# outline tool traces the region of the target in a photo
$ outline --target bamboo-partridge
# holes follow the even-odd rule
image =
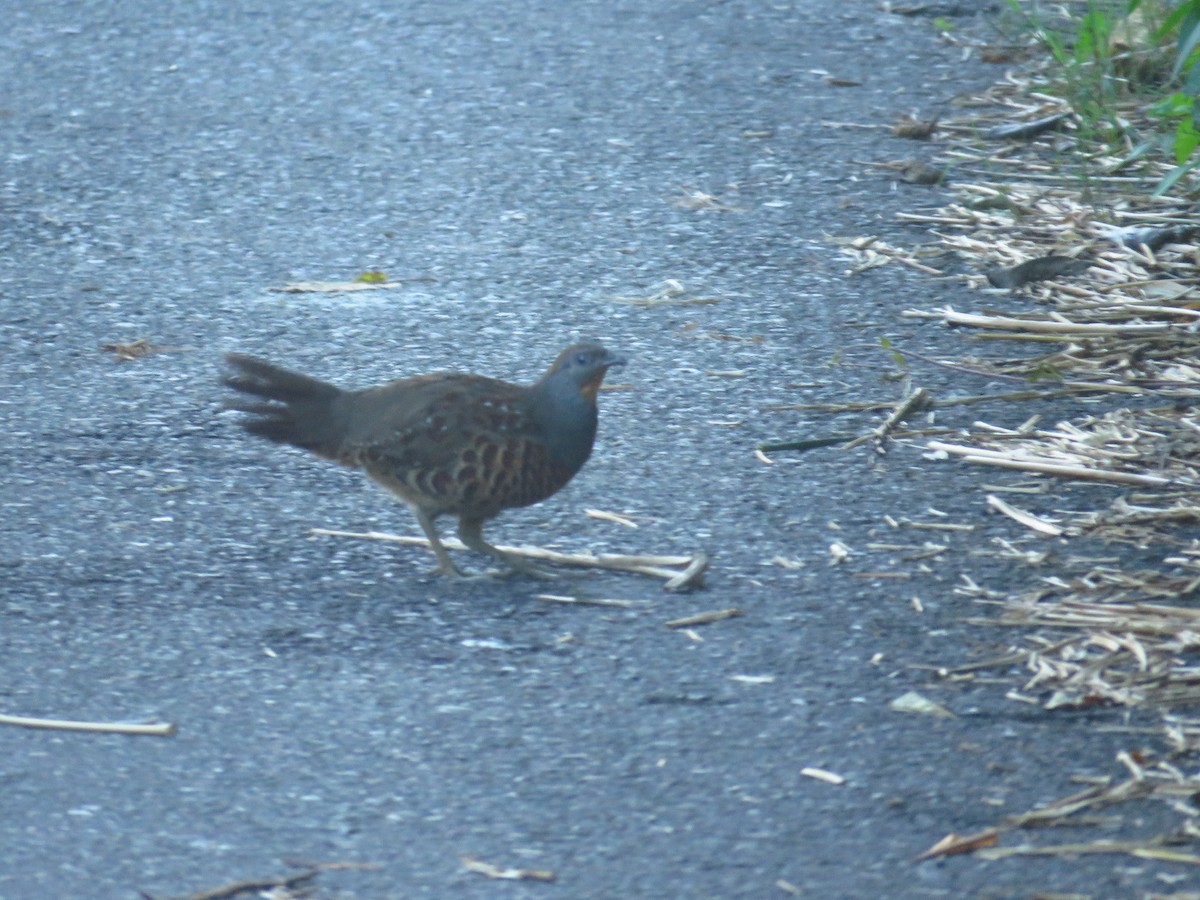
[[[293,445],[348,466],[358,467],[412,508],[445,574],[459,575],[439,537],[434,520],[445,514],[459,517],[458,534],[469,549],[497,558],[518,571],[533,568],[484,541],[482,524],[508,508],[527,506],[550,497],[568,483],[591,455],[597,424],[597,393],[609,367],[625,361],[594,342],[568,346],[538,381],[527,387],[473,374],[443,373],[406,378],[364,390],[346,390],[247,355],[230,353],[226,358],[234,373],[223,378],[225,385],[259,400],[237,399],[226,406],[251,415],[241,423],[247,431],[278,443]]]

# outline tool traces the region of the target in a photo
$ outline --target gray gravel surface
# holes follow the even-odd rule
[[[863,163],[922,152],[881,128],[905,111],[944,112],[956,92],[996,77],[938,39],[929,17],[891,17],[873,0],[786,2],[321,2],[0,2],[0,450],[0,712],[71,718],[178,723],[173,740],[0,728],[0,898],[164,897],[284,871],[283,858],[372,862],[378,869],[323,873],[320,897],[786,897],[780,879],[815,897],[1028,897],[1035,888],[1120,896],[1162,885],[1154,865],[1107,859],[911,862],[947,831],[968,832],[1074,789],[1069,772],[1107,773],[1129,737],[1095,730],[1112,713],[1050,715],[1003,698],[1005,685],[939,686],[913,665],[955,663],[1002,649],[1006,634],[961,624],[978,610],[952,590],[964,570],[999,588],[1033,577],[968,553],[1020,528],[983,518],[978,474],[901,449],[886,460],[832,450],[754,459],[757,442],[862,428],[864,419],[760,411],[765,404],[896,396],[885,356],[865,350],[885,335],[921,352],[954,353],[963,345],[940,327],[900,321],[901,309],[974,298],[894,266],[851,279],[829,236],[925,237],[894,224],[894,211],[934,202],[936,192],[864,174]],[[594,459],[560,496],[492,524],[491,538],[575,549],[712,553],[708,589],[676,597],[637,577],[584,573],[551,586],[556,593],[638,601],[632,609],[546,604],[527,578],[461,586],[427,575],[428,553],[308,534],[310,527],[417,531],[409,514],[351,472],[248,438],[220,408],[219,354],[249,351],[351,387],[449,367],[530,380],[573,338],[596,336],[631,360],[603,401]],[[980,527],[928,570],[868,552],[830,567],[827,546],[889,539],[883,515],[925,517],[931,505]],[[348,279],[369,268],[411,282],[376,294],[286,295],[269,290],[296,279]],[[555,885],[491,881],[461,869],[459,855],[557,872]],[[717,304],[643,308],[613,298],[648,294],[669,278]],[[916,688],[951,707],[954,720],[889,713],[888,701]],[[736,605],[746,614],[685,635],[662,626],[676,616]],[[170,351],[119,363],[99,345],[144,336]],[[990,386],[932,368],[920,380],[934,390],[979,392]],[[693,188],[719,197],[734,210],[691,210],[674,202]],[[589,506],[637,517],[637,530],[583,516]],[[806,765],[840,773],[841,787],[801,775]],[[911,580],[863,577],[890,565]],[[996,410],[1010,425],[1029,410]],[[821,73],[862,83],[832,87]]]

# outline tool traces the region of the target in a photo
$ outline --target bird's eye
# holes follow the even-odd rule
[[[576,364],[580,366],[586,366],[589,361],[589,354],[585,352],[581,352],[576,355],[575,360]]]

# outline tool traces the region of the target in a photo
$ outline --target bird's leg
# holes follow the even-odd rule
[[[458,532],[460,538],[467,547],[475,552],[495,558],[516,572],[543,578],[552,579],[556,577],[554,573],[548,571],[528,561],[507,553],[488,543],[483,537],[482,532],[483,520],[460,516]]]
[[[431,548],[435,554],[438,562],[438,570],[452,578],[462,577],[462,573],[455,567],[439,536],[433,519],[426,511],[414,506],[413,510],[421,527],[430,543]]]

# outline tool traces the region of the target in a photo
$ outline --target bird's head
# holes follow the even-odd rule
[[[624,365],[626,361],[623,357],[616,355],[597,343],[586,342],[573,345],[562,352],[542,380],[568,384],[593,405],[596,401],[598,391],[609,368]]]

